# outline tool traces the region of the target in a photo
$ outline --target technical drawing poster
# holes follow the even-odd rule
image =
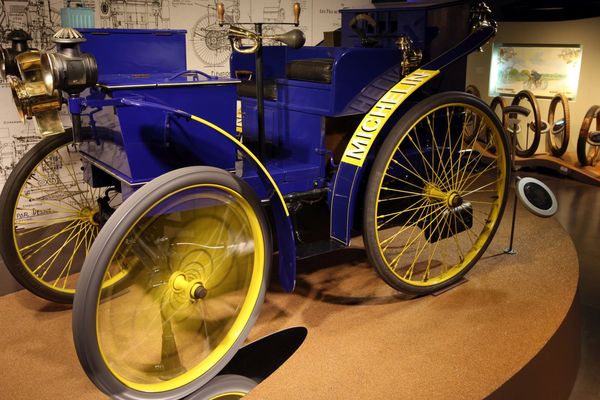
[[[231,48],[226,36],[226,27],[220,27],[216,20],[216,0],[73,0],[73,2],[95,10],[95,27],[104,28],[187,29],[187,61],[189,69],[199,69],[211,74],[228,75],[228,64]],[[6,34],[14,29],[23,29],[32,35],[32,47],[43,49],[52,48],[51,36],[60,26],[60,11],[67,3],[62,0],[0,0],[0,42],[7,47]],[[11,97],[10,88],[0,81],[0,190],[14,166],[21,156],[39,140],[32,121],[21,123]],[[370,7],[370,0],[299,0],[302,9],[299,28],[305,32],[308,46],[322,41],[324,31],[331,31],[340,27],[341,17],[338,10],[347,7]],[[226,21],[235,23],[256,22],[293,22],[293,0],[222,0],[226,9]],[[274,26],[264,26],[264,34],[279,34],[293,28],[292,26]]]

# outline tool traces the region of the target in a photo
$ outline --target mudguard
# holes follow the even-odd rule
[[[450,64],[464,57],[483,45],[495,34],[495,26],[484,26],[475,30],[456,46],[406,76],[384,94],[371,108],[366,114],[356,129],[344,152],[336,174],[330,199],[330,238],[349,246],[358,197],[358,191],[364,175],[366,161],[373,144],[379,134],[390,120],[397,120],[392,117],[397,110],[415,91],[423,86]]]
[[[180,117],[195,121],[209,127],[213,131],[225,137],[236,145],[238,150],[254,164],[262,185],[264,193],[272,193],[270,204],[274,216],[275,228],[279,249],[279,276],[282,287],[285,291],[292,292],[295,286],[296,268],[296,251],[293,227],[289,212],[282,194],[273,178],[259,159],[242,143],[233,136],[218,126],[204,119],[181,110],[161,104],[133,98],[113,99],[112,104],[102,100],[85,100],[83,106],[94,108],[109,105],[119,105],[151,108],[167,112]],[[80,105],[76,100],[69,100],[70,111],[81,112]]]

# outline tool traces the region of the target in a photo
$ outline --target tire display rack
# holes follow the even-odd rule
[[[559,158],[555,157],[548,153],[538,153],[529,158],[515,157],[515,166],[523,168],[546,168],[557,172],[563,175],[568,176],[583,183],[600,186],[600,163],[593,166],[581,166],[578,161],[576,152],[567,152]]]
[[[515,256],[502,254],[508,240],[510,218],[505,219],[486,253],[464,283],[438,295],[409,299],[401,296],[380,280],[368,265],[360,242],[332,257],[315,257],[300,264],[296,291],[292,294],[281,293],[274,286],[268,290],[263,311],[249,337],[250,342],[276,331],[295,326],[308,328],[306,339],[294,354],[245,398],[254,399],[471,398],[540,398],[567,398],[575,378],[579,360],[579,326],[576,296],[578,269],[576,251],[567,234],[554,219],[540,219],[519,209],[517,221]],[[70,333],[71,309],[67,306],[51,304],[22,291],[0,298],[0,311],[5,329],[0,339],[2,350],[0,362],[11,366],[0,378],[3,397],[14,399],[45,398],[67,398],[70,393],[82,400],[106,398],[88,380],[77,361]],[[281,346],[274,346],[268,353],[282,351]]]

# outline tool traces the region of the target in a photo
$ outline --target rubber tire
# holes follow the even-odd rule
[[[251,390],[257,386],[257,382],[245,376],[229,374],[230,375],[218,375],[203,387],[185,398],[185,400],[216,400],[228,393],[239,393],[248,394]]]
[[[547,143],[547,147],[552,155],[556,157],[561,157],[566,151],[568,147],[570,136],[570,119],[569,100],[564,94],[560,93],[553,97],[549,105],[548,120],[548,125],[550,128],[550,132],[548,132]],[[565,125],[565,129],[563,135],[563,139],[561,144],[558,148],[554,146],[551,139],[552,133],[552,125],[553,127],[556,108],[559,103],[563,106]]]
[[[519,105],[522,99],[526,99],[530,103],[532,110],[534,121],[537,128],[534,132],[534,137],[532,142],[530,146],[524,149],[519,149],[516,145],[516,139],[515,142],[515,152],[517,156],[522,157],[529,157],[533,156],[536,152],[539,145],[541,134],[539,128],[542,122],[541,117],[539,105],[535,96],[531,91],[527,90],[521,90],[513,99],[511,105]]]
[[[582,122],[579,133],[577,145],[577,155],[579,162],[582,166],[587,166],[591,165],[588,159],[586,148],[587,140],[593,119],[596,118],[596,129],[600,131],[600,106],[596,105],[592,105],[588,110]]]
[[[70,129],[65,132],[44,138],[30,149],[15,166],[8,178],[0,195],[0,238],[0,254],[8,270],[18,283],[26,289],[36,295],[47,300],[58,303],[71,304],[73,300],[73,295],[52,290],[42,284],[29,273],[27,269],[21,262],[17,250],[14,245],[13,226],[13,214],[21,189],[31,173],[42,160],[57,149],[73,141]]]
[[[492,100],[490,104],[490,107],[497,117],[496,110],[497,107],[500,106],[502,118],[498,120],[500,120],[502,126],[506,128],[506,119],[505,114],[503,111],[506,106],[506,103],[503,97],[499,96],[495,96]]]
[[[363,216],[363,235],[366,252],[370,263],[377,271],[387,284],[400,292],[417,295],[426,295],[452,285],[461,279],[476,263],[486,250],[494,236],[502,218],[508,196],[508,182],[510,182],[510,156],[507,137],[505,132],[494,112],[481,100],[469,94],[462,92],[446,92],[431,96],[420,102],[403,115],[390,132],[386,138],[376,157],[368,179]],[[387,267],[385,262],[381,260],[376,237],[376,233],[372,228],[376,226],[375,215],[375,201],[379,187],[380,180],[389,158],[393,153],[398,142],[416,121],[428,111],[441,105],[456,102],[460,102],[478,107],[489,116],[500,133],[504,151],[504,157],[507,162],[506,181],[506,188],[501,203],[497,221],[480,251],[469,264],[461,271],[448,280],[432,286],[420,287],[408,284],[399,280]]]
[[[471,84],[466,86],[465,92],[473,95],[476,97],[481,98],[481,94],[480,91],[477,86]]]
[[[272,241],[265,214],[252,188],[241,179],[226,171],[211,167],[186,167],[169,172],[151,181],[125,200],[105,224],[91,248],[85,261],[78,283],[74,301],[72,323],[75,348],[80,362],[87,375],[98,388],[112,398],[132,400],[147,399],[173,400],[183,398],[202,387],[224,367],[235,354],[233,350],[241,346],[258,316],[266,291],[271,263]],[[143,392],[127,387],[112,374],[105,364],[98,344],[96,326],[96,315],[100,290],[105,270],[99,266],[108,265],[123,236],[142,214],[158,200],[180,188],[204,182],[218,184],[235,190],[246,199],[255,212],[263,233],[265,257],[265,270],[261,289],[255,307],[242,332],[230,350],[204,375],[182,387],[164,392]]]

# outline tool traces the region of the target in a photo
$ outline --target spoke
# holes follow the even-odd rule
[[[456,190],[460,193],[462,193],[467,190],[480,178],[491,169],[495,167],[494,163],[490,163],[482,170],[474,174],[471,174],[463,180],[463,184]],[[499,177],[494,180],[494,182],[498,182],[500,178],[501,177]]]
[[[471,203],[484,204],[488,204],[492,205],[497,203],[495,202],[491,202],[483,201],[473,200],[469,199],[468,201]]]
[[[27,196],[28,195],[21,194],[20,197],[24,198],[31,201],[32,202],[39,202],[43,204],[47,204],[49,206],[54,208],[66,210],[66,212],[75,213],[77,213],[81,210],[67,203],[62,202],[57,200],[54,200],[40,199]],[[62,205],[58,205],[51,203],[49,203],[49,201],[53,201],[58,203]]]
[[[395,160],[395,154],[398,153],[400,154],[412,169],[417,177],[419,177],[419,179],[423,181],[423,178],[419,175],[418,171],[411,162],[402,151],[398,148],[395,151],[393,157],[392,155],[392,160]],[[427,178],[429,178],[428,175]]]
[[[477,192],[480,192],[485,188],[498,183],[498,181],[502,178],[498,178],[488,183],[470,191],[462,195],[463,198]],[[493,189],[490,189],[485,191],[497,192],[497,190]],[[470,183],[469,187],[465,188],[465,190],[471,187]]]
[[[65,193],[71,193],[70,189],[69,189],[60,177],[48,163],[47,159],[45,159],[41,162],[47,165],[49,171],[54,175],[62,187],[65,189]],[[74,195],[69,197],[78,204],[81,208],[85,208],[85,205],[78,200],[77,200],[75,196]],[[37,171],[39,173],[43,175],[41,176],[46,176],[42,173],[43,172]],[[47,175],[46,178],[48,178]]]
[[[471,233],[472,228],[462,231],[465,232],[471,241],[471,248],[477,239],[479,237],[477,236],[472,232]],[[460,219],[464,226],[468,226],[460,214],[456,214],[456,216]]]
[[[413,229],[417,226],[417,222],[412,224],[403,226],[402,228],[398,229],[398,231],[394,234],[386,239],[380,242],[380,246],[384,244],[385,243],[389,242],[382,250],[385,252],[398,235],[410,228],[412,227]],[[419,214],[417,221],[419,221],[431,215],[431,212],[428,214],[424,216],[423,214],[427,212],[425,209],[422,209]],[[410,218],[412,218],[417,212],[418,211],[414,211],[411,216]],[[429,204],[427,206],[431,207],[433,205]]]
[[[71,216],[73,217],[53,218],[51,219],[31,220],[19,222],[15,222],[15,229],[20,226],[25,225],[37,225],[41,223],[47,223],[42,227],[49,227],[61,223],[68,222],[76,220],[81,220],[81,218],[77,216]]]
[[[78,226],[84,222],[76,219],[60,231],[52,235],[18,249],[22,252],[29,249],[39,244],[44,243],[48,243],[58,236],[69,231],[78,227]],[[26,259],[27,259],[32,255],[36,253],[34,252],[29,255]],[[45,246],[45,244],[38,249],[39,250]]]
[[[385,175],[397,181],[402,183],[416,188],[420,190],[422,190],[422,187],[419,186],[408,181],[406,181],[402,179],[389,174],[386,171]]]
[[[465,178],[466,175],[472,173],[468,169],[468,167],[471,163],[471,156],[473,153],[473,151],[470,151],[467,157],[467,161],[461,172],[460,166],[459,164],[457,171],[457,178],[455,183],[453,185],[453,189],[460,192],[464,184],[465,180],[472,176],[470,175]],[[478,165],[479,161],[483,158],[483,153],[478,153],[478,155],[473,161],[474,165]],[[494,161],[487,165],[489,166],[492,165],[496,162]],[[463,157],[459,157],[460,160]],[[460,175],[460,178],[458,178],[458,175]]]
[[[452,235],[453,239],[457,248],[459,255],[459,259],[461,263],[463,262],[465,258],[461,247],[459,242],[457,238],[457,234],[456,233]],[[457,232],[458,228],[457,224],[456,223],[456,218],[453,219],[454,227],[454,232]],[[446,226],[450,229],[451,229],[450,224],[450,219],[446,219]]]
[[[415,206],[408,208],[397,211],[391,213],[379,215],[377,217],[378,219],[390,216],[392,216],[400,214],[411,211],[420,209],[429,205],[430,204],[425,204],[423,205]],[[419,201],[424,201],[427,199],[423,199]],[[415,203],[415,205],[417,204],[419,203]]]
[[[428,262],[424,276],[430,277],[430,269],[432,260],[434,255],[437,250],[437,246],[439,245],[440,241],[439,239],[438,241],[436,241],[433,247],[434,248],[430,250],[430,255],[428,261]],[[446,224],[447,224],[447,219],[445,220]]]
[[[397,165],[404,169],[411,174],[424,183],[427,183],[427,181],[421,176],[412,171],[402,164],[397,161],[393,158],[390,160]],[[386,175],[392,176],[391,175],[386,172]]]
[[[80,248],[84,242],[86,236],[92,226],[88,225],[85,229],[85,231],[82,236],[81,231],[77,234],[77,238],[74,249],[69,259],[61,271],[58,277],[52,286],[55,287],[60,280],[64,273],[64,280],[62,288],[65,289],[67,282],[75,256]]]
[[[429,223],[424,227],[421,230],[414,239],[411,240],[410,243],[406,244],[401,252],[389,263],[392,264],[398,260],[404,253],[407,249],[411,247],[414,242],[422,235],[423,235],[426,230],[436,221],[439,216],[440,215],[433,217]],[[435,212],[440,210],[439,206],[438,208],[433,211],[433,212],[428,215],[430,215]],[[412,232],[411,235],[412,237]]]
[[[85,193],[81,188],[79,184],[79,180],[76,178],[74,169],[72,167],[72,163],[67,164],[61,154],[57,150],[57,153],[61,160],[62,164],[65,168],[70,176],[77,187],[79,193],[81,193],[80,198],[85,201],[87,202],[88,207],[92,208],[95,206],[92,204],[90,204],[90,199],[84,196],[83,193]],[[71,166],[71,170],[69,170],[69,165]]]
[[[410,134],[408,134],[408,137],[411,142],[415,148],[418,152],[424,162],[431,170],[434,176],[432,176],[430,179],[427,173],[429,179],[433,182],[435,177],[435,183],[439,185],[441,181],[440,178],[434,170],[421,150],[420,145],[421,144],[417,145]],[[414,132],[418,143],[418,140],[419,142],[418,135],[415,129],[413,129]],[[425,171],[427,171],[427,168],[425,168]]]
[[[382,223],[377,226],[377,230],[381,230],[382,227],[386,225],[393,220],[403,213],[406,212],[413,211],[413,209],[416,213],[416,210],[423,208],[419,206],[419,207],[414,208],[400,211],[391,218],[386,221]],[[426,199],[420,199],[419,202],[415,203],[415,205],[422,201],[426,201]],[[376,217],[379,218],[379,217],[380,216]]]
[[[71,242],[78,237],[83,228],[80,228],[75,235],[75,230],[70,233],[64,244],[63,244],[49,257],[34,270],[32,271],[35,275],[39,269],[43,267],[46,263],[50,262],[44,270],[44,271],[39,278],[43,279],[49,270],[60,254],[67,246]]]
[[[403,279],[407,279],[407,275],[409,275],[408,280],[412,280],[412,272],[416,263],[416,262],[426,247],[429,240],[425,239],[424,242],[423,247],[420,248],[417,243],[417,249],[421,248],[419,250],[415,251],[415,255],[413,261],[411,265],[405,274]],[[422,229],[416,237],[412,240],[410,244],[405,247],[400,254],[401,256],[405,252],[407,248],[411,247],[418,237],[420,241],[420,239],[424,234],[427,229],[436,221],[437,221],[443,213],[439,213],[439,214],[432,218],[428,225]],[[399,263],[399,257],[398,260]]]
[[[436,150],[436,154],[437,154],[441,164],[442,163],[442,154],[441,154],[435,138],[435,134],[434,123],[432,123],[428,114],[427,118],[427,122],[429,127],[430,133],[436,145],[434,146]],[[448,133],[447,135],[444,136],[444,141],[442,145],[442,149],[446,149],[446,142],[449,137]],[[444,177],[447,181],[448,177],[448,176],[443,165],[441,169],[444,174]],[[432,151],[432,165],[434,164],[433,162],[434,156],[433,158],[434,153]]]
[[[385,187],[382,186],[382,190],[392,191],[393,192],[409,194],[415,196],[423,196],[423,192],[414,192],[398,189],[393,188]],[[408,196],[411,197],[413,196]]]
[[[395,201],[409,198],[413,198],[416,197],[415,194],[411,194],[409,195],[392,197],[381,199],[378,200],[378,204],[379,203],[390,201]],[[420,195],[422,195],[421,193]]]

